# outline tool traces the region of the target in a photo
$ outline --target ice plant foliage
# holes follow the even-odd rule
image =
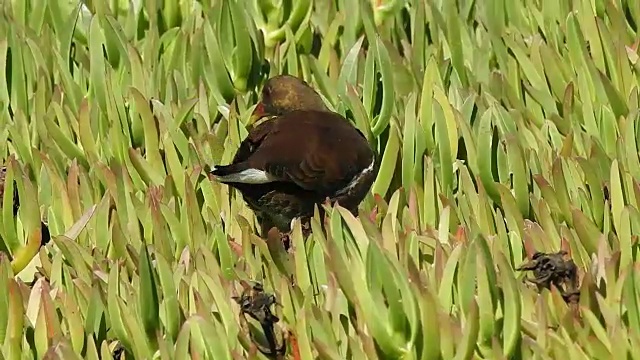
[[[0,2],[0,155],[5,170],[0,216],[0,353],[4,359],[238,359],[275,357],[291,359],[634,359],[640,340],[640,276],[638,238],[640,231],[640,55],[638,48],[639,0],[483,0],[299,0],[57,1],[33,0]],[[312,235],[304,243],[299,222],[294,222],[289,253],[273,231],[266,239],[256,236],[255,217],[236,192],[206,176],[212,165],[229,163],[244,136],[264,80],[279,73],[302,77],[321,94],[328,107],[354,122],[381,156],[380,171],[357,217],[340,207],[327,207],[326,216],[311,219]],[[44,245],[41,223],[47,224],[51,240]],[[14,213],[14,193],[19,196],[20,208]]]

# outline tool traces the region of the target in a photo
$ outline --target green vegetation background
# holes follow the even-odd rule
[[[119,345],[135,358],[260,359],[240,321],[238,305],[230,299],[241,291],[237,280],[258,280],[278,298],[279,327],[289,334],[288,358],[306,359],[637,359],[640,342],[640,273],[637,235],[640,230],[639,85],[640,2],[635,0],[366,0],[255,0],[91,1],[4,0],[0,4],[0,151],[8,169],[0,223],[0,357],[8,359],[108,359]],[[258,238],[253,231],[253,214],[226,186],[209,181],[204,174],[209,165],[228,162],[246,132],[245,126],[264,79],[280,72],[300,76],[314,85],[334,110],[347,116],[364,132],[382,157],[381,171],[357,218],[340,208],[328,211],[328,233],[316,231],[307,243],[302,243],[299,226],[294,229],[294,254],[286,255],[276,242]],[[537,292],[515,269],[535,251],[553,252],[567,249],[580,270],[582,284],[577,316],[556,290]],[[39,215],[48,222],[53,240],[40,248]],[[16,220],[11,213],[13,179],[20,195],[20,211]],[[315,218],[314,229],[325,219]]]

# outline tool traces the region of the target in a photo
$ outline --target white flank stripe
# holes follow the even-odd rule
[[[217,179],[222,182],[229,182],[251,184],[261,184],[268,183],[272,182],[276,180],[273,176],[261,170],[251,168],[240,172],[223,176],[217,176]]]
[[[363,171],[355,176],[353,178],[348,185],[344,188],[338,191],[335,196],[343,195],[344,194],[352,190],[361,180],[361,179],[372,171],[373,171],[375,163],[375,156],[374,158],[370,164],[367,168],[363,169]]]

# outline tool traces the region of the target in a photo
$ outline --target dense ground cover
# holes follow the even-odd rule
[[[264,358],[270,325],[274,325],[275,348],[283,344],[290,359],[416,359],[523,358],[609,359],[638,358],[632,349],[640,346],[640,275],[637,234],[640,230],[639,85],[640,2],[633,0],[407,0],[283,0],[281,6],[268,0],[100,2],[6,1],[0,3],[0,153],[7,167],[0,225],[0,354],[7,359],[52,358],[189,358],[229,359]],[[255,236],[253,214],[228,187],[208,180],[205,173],[212,164],[228,163],[246,132],[246,124],[264,79],[279,73],[298,75],[314,85],[334,110],[347,116],[365,133],[382,158],[380,173],[357,218],[340,208],[329,209],[326,219],[314,218],[312,237],[303,244],[299,226],[294,229],[292,254],[285,253],[276,238],[264,240]],[[259,281],[267,294],[263,300],[279,320],[260,324],[241,313],[256,304],[243,287]],[[537,253],[534,274],[542,286],[554,281],[560,288],[530,285],[518,269]],[[52,239],[41,247],[40,217],[48,226]],[[13,188],[18,188],[20,211],[13,218]],[[318,231],[325,220],[328,232]],[[552,254],[564,249],[564,258]]]

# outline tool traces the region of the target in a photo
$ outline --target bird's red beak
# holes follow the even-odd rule
[[[252,124],[256,122],[261,118],[266,115],[266,114],[263,103],[259,102],[255,108],[250,118],[249,123]]]

